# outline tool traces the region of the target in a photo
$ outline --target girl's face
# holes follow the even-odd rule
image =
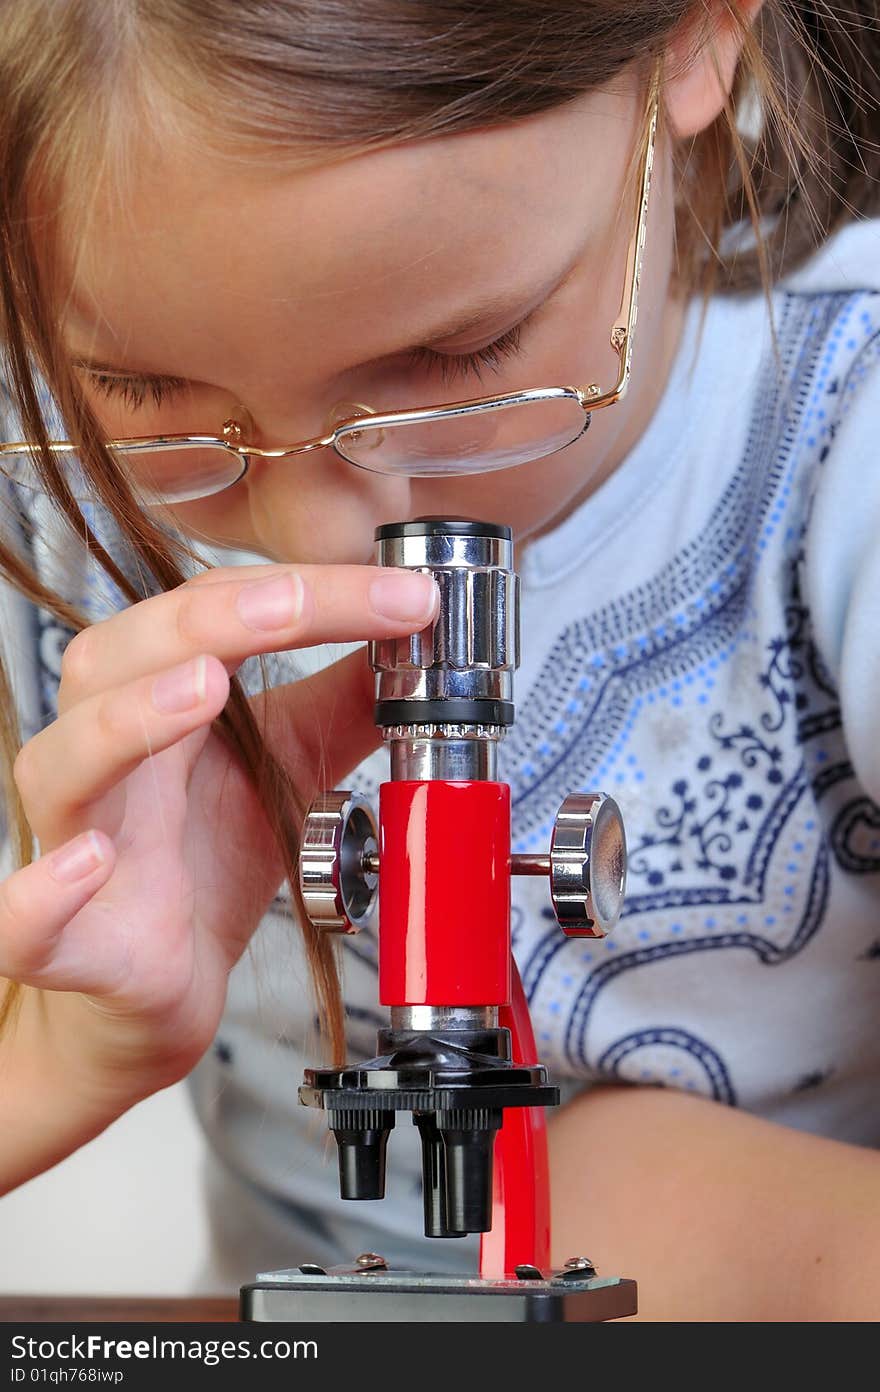
[[[208,153],[183,139],[134,151],[132,195],[123,201],[99,190],[92,222],[74,270],[64,336],[73,356],[101,366],[77,369],[109,438],[170,432],[219,434],[226,418],[242,420],[252,444],[278,447],[319,434],[354,402],[380,410],[431,405],[508,390],[557,385],[614,384],[617,362],[608,337],[618,311],[635,208],[631,170],[640,135],[643,102],[633,85],[595,92],[553,111],[495,129],[432,139],[293,172]],[[549,527],[611,472],[642,432],[661,393],[678,338],[682,306],[670,295],[672,221],[668,152],[658,141],[631,389],[621,403],[596,413],[587,435],[556,455],[497,473],[431,480],[367,474],[326,449],[285,460],[254,461],[245,479],[218,495],[176,506],[175,516],[186,532],[282,561],[368,562],[376,525],[426,514],[462,515],[511,524],[519,541]]]

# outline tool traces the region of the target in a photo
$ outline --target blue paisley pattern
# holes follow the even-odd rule
[[[609,1017],[650,1014],[651,974],[685,957],[729,954],[732,970],[744,951],[764,967],[785,968],[827,924],[832,859],[843,872],[868,877],[880,871],[880,810],[859,788],[848,760],[837,695],[814,644],[800,585],[810,500],[833,437],[867,375],[880,361],[880,312],[874,295],[828,295],[809,299],[785,296],[778,324],[784,372],[766,375],[763,395],[754,402],[743,460],[720,489],[708,527],[682,545],[651,581],[561,630],[529,692],[518,694],[518,720],[501,753],[511,787],[517,850],[547,848],[557,807],[569,790],[599,786],[616,795],[628,817],[629,859],[628,895],[619,931],[603,942],[567,940],[547,907],[521,918],[514,942],[543,1053],[563,1075],[687,1086],[732,1105],[738,1101],[731,1068],[715,1041],[675,1022],[672,997],[655,1020],[608,1038],[608,1018],[594,1041],[591,1021],[606,993],[622,1002]],[[656,773],[672,764],[677,774],[664,788]],[[780,582],[768,584],[766,572],[772,565]]]

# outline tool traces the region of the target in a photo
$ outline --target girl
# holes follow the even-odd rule
[[[385,773],[363,640],[418,631],[436,612],[433,581],[370,568],[374,526],[431,512],[510,523],[524,586],[517,725],[501,749],[501,776],[512,785],[517,849],[546,848],[553,813],[569,790],[605,785],[623,804],[632,858],[625,919],[604,945],[562,939],[533,880],[514,884],[514,942],[544,1059],[568,1090],[551,1139],[558,1260],[585,1250],[601,1269],[638,1278],[643,1317],[659,1319],[874,1318],[880,1307],[878,1121],[878,763],[873,723],[880,488],[874,457],[880,341],[876,123],[879,49],[876,4],[738,0],[511,0],[503,6],[457,1],[118,0],[115,5],[4,0],[0,33],[2,305],[8,408],[3,457],[8,868],[0,899],[0,970],[6,978],[0,1170],[6,1189],[51,1166],[144,1096],[188,1075],[213,1152],[208,1179],[218,1245],[208,1282],[228,1289],[275,1265],[344,1260],[371,1246],[393,1261],[435,1270],[473,1267],[471,1243],[425,1243],[404,1128],[391,1139],[389,1197],[382,1206],[342,1205],[323,1127],[295,1103],[303,1063],[316,1061],[315,1011],[336,1056],[370,1053],[377,1019],[374,938],[343,946],[344,1014],[331,949],[310,930],[295,889],[298,826],[315,789],[345,783],[369,794]],[[582,389],[576,414],[482,416],[477,449],[410,418],[406,435],[357,428],[365,416],[567,383]],[[287,654],[340,642],[352,650],[306,675]],[[171,434],[214,438],[198,450],[107,447]]]

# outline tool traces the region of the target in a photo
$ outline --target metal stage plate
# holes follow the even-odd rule
[[[259,1274],[254,1282],[241,1288],[241,1318],[245,1321],[300,1323],[327,1322],[599,1322],[634,1314],[637,1310],[637,1283],[627,1278],[536,1273],[534,1278],[443,1277],[386,1268],[367,1272],[347,1267],[334,1267],[325,1273],[297,1268]]]

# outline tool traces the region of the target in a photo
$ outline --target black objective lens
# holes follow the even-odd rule
[[[469,1233],[490,1231],[492,1224],[493,1161],[495,1136],[502,1123],[502,1109],[460,1108],[420,1115],[415,1118],[422,1140],[425,1232],[430,1237],[455,1237]]]
[[[386,1151],[388,1136],[395,1123],[394,1111],[338,1109],[329,1112],[329,1125],[337,1140],[340,1186],[340,1194],[343,1199],[382,1199],[385,1193]]]

